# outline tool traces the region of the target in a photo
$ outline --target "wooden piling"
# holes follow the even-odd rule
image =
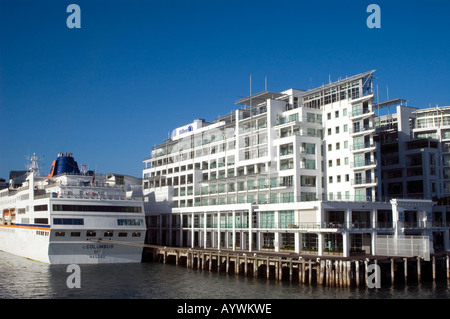
[[[278,280],[279,274],[279,260],[275,260],[275,259],[273,260],[274,264],[275,272],[274,270],[275,280]]]
[[[278,259],[278,280],[281,281],[282,279],[282,269],[283,271],[282,267],[283,269],[282,264],[282,260],[280,256]]]
[[[206,262],[205,258],[205,254],[203,251],[201,254],[201,266],[202,267],[198,268],[204,270],[205,268]]]
[[[360,285],[360,277],[359,266],[359,262],[357,259],[355,262],[355,272],[356,286],[359,287]]]
[[[335,264],[334,273],[335,271],[334,281],[334,285],[337,286],[339,285],[339,267],[337,259],[334,264]]]
[[[332,277],[333,279],[333,264],[331,260],[327,260],[327,276],[328,286],[332,286],[333,282]]]
[[[446,266],[447,280],[450,280],[450,260],[449,255],[446,255]]]
[[[291,257],[289,264],[289,281],[292,282],[293,272],[293,261]]]
[[[365,279],[365,286],[368,287],[368,260],[366,260],[364,261],[365,269],[365,273],[364,271]]]
[[[309,263],[309,274],[308,278],[309,276],[308,280],[309,278],[309,283],[311,286],[312,280],[312,261],[310,258]]]
[[[301,268],[302,270],[301,263],[301,259],[303,258],[299,257],[297,264],[298,266],[298,270],[297,268],[298,274],[298,282],[301,283],[302,277],[302,273]]]
[[[436,269],[435,256],[432,256],[432,276],[434,282],[436,278]]]
[[[352,272],[351,265],[351,261],[348,261],[346,262],[347,266],[347,287],[350,287],[351,285],[351,276]]]
[[[325,262],[324,260],[320,260],[320,265],[319,278],[319,282],[317,282],[321,285],[325,284],[324,283],[324,276],[325,266]]]
[[[390,259],[391,269],[391,284],[393,287],[395,280],[395,268],[394,259],[392,258]]]
[[[301,281],[303,285],[305,282],[305,259],[302,259],[302,273],[301,277],[302,279]]]
[[[209,266],[208,264],[209,268],[209,271],[213,270],[212,269],[212,254],[210,251],[209,256]]]
[[[408,277],[407,267],[408,263],[407,262],[407,258],[403,258],[404,262],[404,279],[406,284],[407,282],[407,275]]]
[[[420,257],[417,257],[417,277],[419,284],[421,281],[421,262]]]
[[[270,277],[270,263],[269,256],[267,256],[266,263],[267,267],[266,268],[266,278],[269,279]]]
[[[247,278],[248,268],[248,259],[246,254],[244,254],[244,274]]]

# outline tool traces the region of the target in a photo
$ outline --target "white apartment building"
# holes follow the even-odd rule
[[[254,251],[267,250],[301,253],[349,255],[363,253],[376,254],[377,238],[386,235],[404,236],[409,234],[430,236],[429,249],[434,249],[430,226],[434,202],[430,200],[407,200],[382,198],[379,164],[379,146],[376,140],[375,113],[373,107],[372,77],[374,70],[306,91],[291,89],[278,93],[265,91],[237,101],[239,109],[210,123],[200,119],[174,130],[171,137],[153,148],[150,158],[144,160],[143,184],[148,230],[148,242],[154,244]],[[421,222],[411,227],[405,224],[405,216],[412,214]]]

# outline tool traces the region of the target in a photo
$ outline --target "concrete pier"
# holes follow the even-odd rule
[[[247,277],[264,278],[271,280],[295,282],[306,285],[321,285],[329,287],[359,287],[363,286],[373,288],[371,281],[374,275],[379,276],[382,285],[386,286],[412,282],[432,281],[446,279],[450,284],[450,259],[448,254],[438,255],[433,255],[429,262],[417,257],[404,257],[395,259],[391,257],[359,256],[345,258],[333,256],[325,256],[304,255],[286,254],[274,252],[259,252],[258,254],[249,252],[224,251],[160,246],[145,247],[147,257],[151,255],[150,261],[183,266],[193,269],[231,273]],[[369,272],[369,265],[376,265],[376,273]]]

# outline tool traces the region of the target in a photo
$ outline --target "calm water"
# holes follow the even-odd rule
[[[337,299],[393,299],[410,299],[414,298],[429,299],[450,299],[450,294],[447,282],[438,283],[434,284],[430,282],[391,288],[372,289],[360,288],[340,288],[304,285],[296,283],[280,282],[273,280],[258,279],[201,270],[194,270],[179,266],[154,263],[103,265],[80,265],[81,274],[80,278],[81,288],[68,288],[66,282],[70,274],[66,265],[48,265],[0,252],[0,299],[7,299],[184,299]]]

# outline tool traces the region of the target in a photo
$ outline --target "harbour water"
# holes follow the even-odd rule
[[[49,265],[9,254],[0,251],[0,299],[176,299],[181,300],[198,299],[241,299],[264,300],[327,299],[450,299],[449,285],[446,281],[414,283],[376,289],[327,287],[314,285],[303,285],[299,283],[282,282],[231,274],[192,269],[181,266],[153,262],[132,264],[80,265],[79,280],[81,288],[69,288],[67,284],[68,278],[72,273],[67,271],[67,265]]]

